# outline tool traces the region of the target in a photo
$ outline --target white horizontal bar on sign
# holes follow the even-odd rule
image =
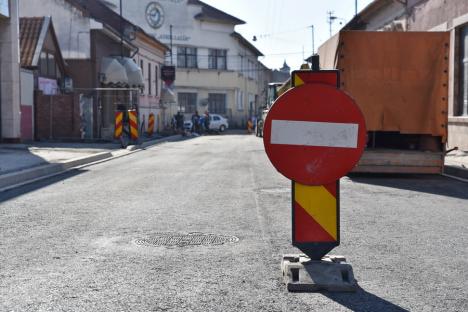
[[[295,145],[306,146],[328,147],[357,148],[358,133],[359,125],[350,123],[315,122],[301,121],[277,120],[272,120],[271,139],[271,144]]]

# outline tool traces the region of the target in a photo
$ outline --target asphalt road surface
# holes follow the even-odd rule
[[[283,254],[298,252],[290,244],[290,182],[275,171],[265,156],[262,141],[254,136],[228,134],[219,136],[206,136],[161,145],[124,157],[91,166],[0,194],[0,311],[453,311],[468,311],[467,229],[468,219],[468,184],[443,177],[357,176],[341,179],[341,245],[331,253],[347,256],[361,288],[355,293],[288,293],[281,281],[280,261]],[[196,233],[236,236],[240,240],[218,245],[189,246],[190,239],[170,247],[150,246],[164,235],[179,234]],[[167,244],[172,240],[165,235]]]

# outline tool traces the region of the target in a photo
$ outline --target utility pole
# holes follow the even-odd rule
[[[123,31],[124,33],[123,26],[123,19],[122,15],[123,13],[122,4],[122,0],[120,0],[120,39],[121,53],[121,57],[122,59],[124,55],[123,38]]]
[[[171,67],[173,64],[173,43],[172,38],[173,40],[172,31],[173,26],[171,23],[170,28],[170,59],[171,57],[170,63]]]
[[[333,11],[329,11],[327,12],[328,16],[327,21],[329,24],[329,28],[330,38],[332,35],[332,24],[337,18],[334,14],[334,12]]]
[[[355,17],[358,13],[358,0],[355,0]]]
[[[314,25],[310,25],[312,26],[308,26],[311,28],[312,38],[312,55],[316,54],[315,53],[314,42]]]

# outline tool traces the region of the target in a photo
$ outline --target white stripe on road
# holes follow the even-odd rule
[[[278,120],[272,120],[271,137],[271,144],[297,145],[306,146],[332,147],[355,148],[357,147],[358,132],[359,124],[345,123],[317,122]]]

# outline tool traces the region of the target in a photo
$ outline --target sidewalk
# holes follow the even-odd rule
[[[180,139],[180,135],[155,138],[146,140],[138,145],[129,145],[126,149],[122,149],[118,143],[73,143],[51,142],[36,142],[29,144],[0,144],[0,192],[14,187],[61,173],[76,167],[85,165],[94,162],[121,156],[127,155],[152,145],[164,142],[173,141]]]
[[[445,160],[444,173],[453,176],[464,179],[468,179],[468,151],[460,151],[456,150],[451,152],[446,155]]]

